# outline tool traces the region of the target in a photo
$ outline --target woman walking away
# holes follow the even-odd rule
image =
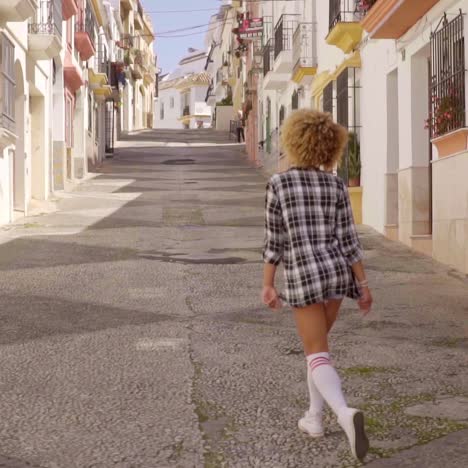
[[[330,360],[328,335],[337,317],[342,301],[345,297],[356,299],[364,315],[370,311],[372,299],[362,262],[362,250],[355,228],[347,188],[343,181],[330,173],[340,159],[348,140],[348,132],[334,122],[329,114],[308,110],[300,110],[293,113],[285,122],[282,129],[282,145],[292,167],[286,172],[272,176],[267,186],[265,228],[263,302],[273,309],[281,308],[281,300],[274,283],[277,266],[283,261],[286,289],[282,299],[293,308],[298,334],[302,340],[307,362],[307,377],[310,396],[310,408],[299,422],[299,429],[313,437],[323,436],[322,416],[324,401],[331,407],[347,437],[353,454],[357,459],[363,459],[368,451],[369,443],[365,433],[363,412],[348,406],[342,392],[340,379]]]

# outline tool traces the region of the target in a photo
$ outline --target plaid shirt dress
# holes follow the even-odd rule
[[[316,170],[293,168],[286,172],[274,175],[267,184],[265,219],[265,240],[263,254],[264,262],[276,265],[283,261],[286,290],[281,296],[286,303],[293,307],[300,307],[346,297],[356,299],[360,297],[358,285],[350,266],[363,258],[363,252],[356,232],[347,188],[342,180],[332,174]]]

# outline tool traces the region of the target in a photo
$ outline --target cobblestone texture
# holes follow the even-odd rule
[[[0,229],[0,364],[2,375],[0,387],[0,466],[53,468],[286,467],[358,467],[349,456],[346,442],[334,418],[328,412],[326,437],[316,441],[297,431],[297,421],[307,406],[304,359],[288,309],[274,314],[259,305],[265,179],[261,172],[249,167],[238,146],[226,144],[225,136],[204,132],[148,132],[129,138],[94,178],[80,185],[74,193],[60,195],[58,212],[35,217]],[[372,449],[367,460],[371,466],[453,467],[466,465],[466,421],[452,418],[468,393],[468,376],[466,372],[468,281],[449,269],[363,228],[362,235],[375,302],[374,313],[362,320],[355,305],[347,301],[331,338],[332,353],[351,404],[365,410]],[[411,414],[409,409],[443,399],[451,401],[446,415],[440,407],[436,416]],[[428,460],[444,450],[443,464]]]

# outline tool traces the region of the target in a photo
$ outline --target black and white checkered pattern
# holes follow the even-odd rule
[[[332,174],[319,171],[293,168],[286,172],[274,175],[267,184],[265,219],[265,241],[263,254],[264,262],[277,265],[283,260],[286,289],[283,298],[292,307],[302,307],[316,303],[322,303],[330,299],[348,297],[359,299],[359,290],[350,266],[363,258],[361,246],[356,232],[347,188],[342,180]]]

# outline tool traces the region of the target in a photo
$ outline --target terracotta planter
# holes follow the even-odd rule
[[[433,139],[431,141],[436,147],[438,151],[439,158],[441,158],[460,153],[464,152],[468,150],[468,128],[462,128]]]
[[[348,182],[348,186],[351,187],[360,187],[360,177],[355,177],[357,178],[350,178]]]

